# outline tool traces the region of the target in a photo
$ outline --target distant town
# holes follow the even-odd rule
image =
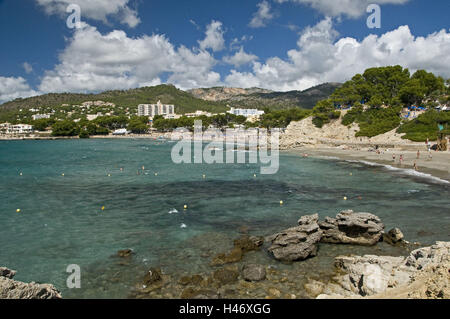
[[[33,134],[41,135],[68,136],[76,134],[66,134],[71,132],[69,122],[83,124],[88,131],[90,129],[89,135],[105,135],[109,134],[114,135],[124,135],[132,133],[146,133],[156,129],[153,124],[157,119],[171,120],[203,118],[211,118],[219,116],[229,116],[228,121],[234,119],[239,118],[238,123],[242,124],[246,122],[249,124],[258,122],[265,113],[263,110],[238,108],[231,107],[226,113],[213,113],[201,110],[198,110],[192,113],[176,114],[176,106],[172,104],[164,104],[159,100],[154,104],[139,104],[136,112],[131,111],[130,108],[122,108],[117,106],[113,103],[102,101],[87,101],[77,105],[62,104],[60,108],[51,108],[47,107],[24,109],[20,109],[17,118],[18,121],[22,120],[27,123],[21,123],[13,124],[8,122],[0,123],[0,135],[16,137],[25,136],[31,136]],[[62,130],[60,135],[57,130],[55,135],[54,129],[55,123],[66,121],[67,128]],[[139,121],[138,129],[133,129],[133,122]],[[98,130],[98,125],[109,128],[107,130]],[[210,123],[209,127],[217,127]],[[105,125],[105,122],[111,122]]]

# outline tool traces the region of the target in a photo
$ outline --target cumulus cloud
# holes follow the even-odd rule
[[[215,51],[220,51],[224,49],[225,45],[225,41],[223,36],[224,32],[222,29],[222,22],[213,20],[207,27],[205,34],[205,38],[198,42],[201,49],[204,50],[209,48]]]
[[[361,16],[366,13],[366,10],[369,4],[375,3],[379,5],[388,4],[404,4],[410,0],[378,0],[376,1],[370,0],[305,0],[274,0],[279,3],[290,2],[288,1],[310,6],[327,16],[331,16],[335,17],[344,15],[350,18],[357,18]]]
[[[0,104],[20,97],[23,98],[38,95],[38,92],[30,88],[30,87],[25,79],[21,77],[4,77],[0,76]]]
[[[248,25],[253,28],[258,28],[266,26],[268,22],[274,18],[274,14],[271,11],[271,7],[268,1],[264,0],[257,5],[258,9],[256,13],[254,13],[253,17]]]
[[[103,35],[94,27],[85,24],[83,28],[77,29],[64,50],[59,57],[59,62],[54,69],[46,72],[39,87],[42,92],[62,92],[66,91],[81,92],[98,91],[112,89],[121,89],[160,84],[161,82],[160,76],[166,74],[169,82],[183,88],[217,85],[220,80],[220,75],[211,70],[216,63],[214,57],[204,50],[191,50],[183,46],[176,49],[164,35],[146,35],[136,38],[128,37],[124,31],[115,30]]]
[[[245,52],[243,47],[241,46],[239,51],[237,51],[234,55],[230,56],[224,56],[223,61],[238,68],[243,65],[247,64],[254,61],[258,59],[257,55],[247,53]]]
[[[416,37],[412,35],[408,26],[403,26],[379,36],[375,35],[370,35],[360,41],[351,37],[337,38],[338,34],[333,28],[332,18],[326,18],[313,27],[306,28],[301,35],[297,43],[298,48],[287,51],[287,60],[276,57],[269,58],[264,63],[254,62],[252,72],[242,73],[234,70],[225,78],[225,82],[230,85],[238,84],[245,87],[258,86],[281,91],[305,89],[314,85],[326,82],[343,81],[350,79],[354,74],[363,72],[366,68],[399,64],[409,68],[413,72],[418,69],[424,69],[446,77],[450,77],[450,31],[444,29],[424,37]]]
[[[139,24],[140,22],[137,11],[129,7],[130,0],[94,0],[96,1],[88,0],[36,0],[39,5],[42,6],[47,14],[56,14],[64,17],[68,16],[65,9],[71,4],[76,4],[80,6],[81,10],[81,19],[87,18],[108,23],[108,17],[113,17],[119,20],[123,24],[125,24],[132,28]]]

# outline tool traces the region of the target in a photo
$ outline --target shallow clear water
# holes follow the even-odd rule
[[[407,240],[430,244],[438,240],[450,240],[450,187],[446,184],[358,163],[314,158],[302,158],[295,154],[281,153],[279,172],[275,175],[259,175],[259,166],[255,164],[211,165],[202,164],[176,165],[171,162],[170,154],[173,144],[147,140],[59,140],[55,141],[5,141],[0,143],[0,265],[17,270],[16,280],[54,283],[66,297],[96,298],[129,296],[131,287],[137,282],[149,266],[160,266],[168,274],[207,272],[210,259],[199,256],[206,253],[212,254],[229,249],[242,226],[249,227],[251,235],[267,235],[295,225],[300,216],[317,212],[322,216],[334,216],[342,209],[371,212],[379,216],[388,228],[399,227],[403,231]],[[329,245],[320,249],[319,256],[299,265],[284,267],[318,267],[317,262],[332,267],[332,258],[339,253],[372,253],[374,249],[348,246],[331,248]],[[65,271],[68,264],[79,264],[82,270],[82,289],[68,291],[65,283],[68,275]],[[137,253],[131,265],[126,265],[111,256],[123,248],[131,248]],[[248,260],[276,264],[269,257],[263,254],[249,254]],[[385,248],[386,253],[399,254],[395,249]],[[136,174],[145,165],[145,173]],[[179,213],[168,214],[175,208]]]

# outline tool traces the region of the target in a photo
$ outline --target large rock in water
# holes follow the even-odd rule
[[[52,285],[48,284],[38,284],[33,282],[29,283],[25,283],[13,280],[13,278],[16,272],[12,270],[5,268],[0,268],[0,299],[62,299],[60,292]]]
[[[315,215],[302,216],[298,222],[299,226],[287,229],[281,232],[268,237],[267,236],[267,241],[271,243],[268,251],[272,253],[275,259],[282,261],[296,261],[303,260],[309,257],[315,256],[317,252],[317,243],[321,240],[322,232],[318,224],[318,214],[313,214]]]
[[[356,213],[351,210],[341,211],[335,218],[326,217],[325,221],[319,222],[320,227],[323,232],[321,242],[327,243],[342,244],[369,245],[374,245],[379,241],[383,234],[384,226],[378,216],[368,213]]]

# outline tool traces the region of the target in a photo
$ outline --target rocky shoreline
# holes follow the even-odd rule
[[[429,247],[420,247],[418,243],[407,243],[398,227],[385,232],[385,227],[379,217],[370,213],[347,210],[338,213],[334,218],[330,217],[320,220],[318,214],[303,216],[299,219],[297,225],[268,236],[249,235],[248,229],[242,229],[241,236],[233,240],[230,250],[223,252],[204,251],[200,257],[209,259],[209,265],[204,270],[193,273],[166,272],[164,265],[153,264],[144,273],[132,267],[139,252],[128,249],[120,250],[112,257],[127,276],[137,276],[136,284],[127,297],[141,299],[219,299],[256,298],[260,299],[361,298],[417,298],[450,299],[450,242],[439,242]],[[5,268],[0,268],[0,298],[61,298],[61,294],[51,285],[29,284],[13,281],[15,272]],[[390,247],[404,253],[393,256],[372,253],[382,250],[376,247]],[[371,253],[360,256],[350,254],[357,247],[367,247],[358,251]],[[329,270],[319,270],[318,264],[329,263]],[[197,238],[206,245],[206,238]],[[115,276],[118,280],[116,267]]]
[[[47,284],[39,284],[34,282],[28,283],[17,281],[13,279],[17,272],[4,267],[0,267],[0,299],[61,299],[62,297],[60,293],[53,285]]]
[[[212,271],[208,273],[202,273],[178,277],[165,274],[158,268],[152,268],[145,276],[142,284],[137,285],[131,298],[179,298],[183,299],[212,298],[281,298],[285,299],[308,298],[352,298],[375,297],[401,287],[405,289],[419,280],[440,284],[432,287],[424,284],[423,293],[418,293],[416,288],[402,298],[450,298],[449,271],[450,243],[439,242],[430,247],[417,248],[417,243],[412,244],[404,240],[401,231],[397,228],[384,233],[384,225],[378,217],[369,213],[358,213],[348,210],[340,212],[334,219],[329,217],[320,222],[317,214],[304,216],[299,219],[298,225],[269,236],[263,237],[244,235],[234,241],[234,246],[230,251],[213,256],[211,263]],[[319,245],[375,246],[382,241],[390,245],[403,247],[407,251],[412,251],[408,257],[378,256],[373,255],[359,256],[335,256],[335,274],[330,278],[325,278],[321,281],[310,278],[304,286],[304,294],[300,295],[289,292],[289,287],[295,286],[295,277],[272,266],[245,262],[240,264],[246,253],[268,254],[276,261],[282,263],[294,263],[309,260],[316,256]],[[430,279],[426,276],[431,272],[434,277]]]

